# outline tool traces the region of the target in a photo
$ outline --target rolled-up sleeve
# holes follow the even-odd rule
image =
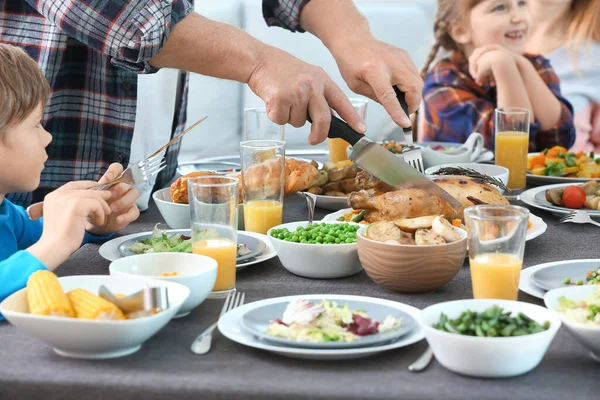
[[[293,32],[305,32],[300,26],[300,15],[303,8],[310,0],[263,0],[262,7],[265,20],[269,26],[278,26]]]
[[[89,0],[25,0],[35,9],[73,38],[98,51],[111,57],[111,64],[139,73],[147,73],[157,71],[147,61],[161,50],[174,26],[193,10],[191,2],[187,0],[141,0],[119,1]]]

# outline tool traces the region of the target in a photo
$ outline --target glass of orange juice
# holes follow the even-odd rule
[[[347,150],[350,144],[342,139],[337,138],[329,139],[328,137],[327,141],[329,152],[329,158],[331,162],[337,162],[349,159],[348,156]],[[349,99],[354,108],[363,120],[366,118],[367,107],[368,103],[368,99],[355,97]],[[336,112],[336,116],[338,116]]]
[[[188,179],[188,187],[191,222],[192,252],[210,257],[216,260],[218,265],[216,282],[209,298],[219,298],[226,297],[229,292],[235,291],[236,278],[237,240],[237,212],[239,180],[233,177],[217,176],[204,176]]]
[[[468,233],[468,248],[473,294],[475,299],[500,299],[517,300],[519,280],[523,262],[523,258],[529,215],[529,211],[524,207],[508,205],[478,205],[466,208],[464,212],[465,221]]]
[[[529,144],[530,113],[527,108],[511,107],[495,109],[495,160],[496,164],[507,168],[509,172],[508,188],[512,190],[505,196],[512,200],[518,200],[521,192],[526,188],[527,161]]]
[[[243,197],[244,229],[251,232],[266,234],[269,229],[282,223],[285,162],[285,142],[274,140],[248,140],[240,143],[241,169]]]

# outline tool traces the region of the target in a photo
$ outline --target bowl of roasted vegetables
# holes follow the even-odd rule
[[[105,275],[73,276],[57,278],[51,271],[42,270],[32,274],[27,283],[27,287],[13,294],[0,303],[0,313],[12,324],[51,346],[57,354],[68,357],[91,359],[102,359],[119,357],[131,354],[138,350],[142,344],[166,325],[178,311],[190,294],[190,289],[178,283],[139,277],[109,276]],[[168,306],[164,309],[156,309],[128,314],[111,302],[99,296],[99,290],[103,285],[118,297],[125,297],[141,290],[147,286],[167,288]]]
[[[529,153],[527,163],[528,175],[529,181],[544,183],[557,183],[579,181],[584,181],[592,179],[600,179],[600,157],[598,157],[592,152],[572,152],[561,146],[556,146],[549,149],[545,149],[539,153]]]

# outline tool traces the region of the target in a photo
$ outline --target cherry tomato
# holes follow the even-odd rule
[[[580,208],[585,204],[586,196],[585,191],[579,186],[568,186],[564,191],[562,198],[562,200],[565,206],[572,209],[576,209]]]

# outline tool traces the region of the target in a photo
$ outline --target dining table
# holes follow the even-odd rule
[[[51,347],[6,322],[0,322],[0,399],[192,399],[196,400],[223,399],[476,399],[582,399],[598,397],[597,385],[600,365],[591,358],[588,351],[562,326],[540,364],[528,374],[504,379],[479,379],[453,373],[434,360],[424,372],[414,373],[407,369],[427,348],[426,339],[405,347],[358,359],[339,361],[320,361],[293,359],[237,344],[215,331],[210,352],[202,356],[190,352],[190,344],[199,333],[216,321],[224,300],[207,299],[187,317],[172,320],[135,353],[124,357],[104,360],[86,360],[66,358],[55,353]],[[326,294],[360,295],[397,301],[421,309],[440,302],[473,298],[468,259],[454,278],[444,286],[432,293],[416,294],[391,293],[372,281],[364,271],[346,278],[321,280],[304,278],[288,272],[276,257],[238,271],[236,289],[245,292],[246,303],[287,295]],[[558,224],[558,217],[544,211],[531,209],[549,225],[545,234],[525,243],[524,269],[542,263],[564,260],[600,258],[600,230],[592,225]],[[99,243],[84,245],[56,270],[58,276],[109,274],[109,262],[99,255]],[[120,234],[124,235],[151,230],[157,222],[165,223],[152,200],[149,208]],[[285,196],[283,222],[307,220],[307,204],[300,195]],[[544,306],[542,300],[520,292],[517,300]],[[333,211],[316,208],[315,220]]]

